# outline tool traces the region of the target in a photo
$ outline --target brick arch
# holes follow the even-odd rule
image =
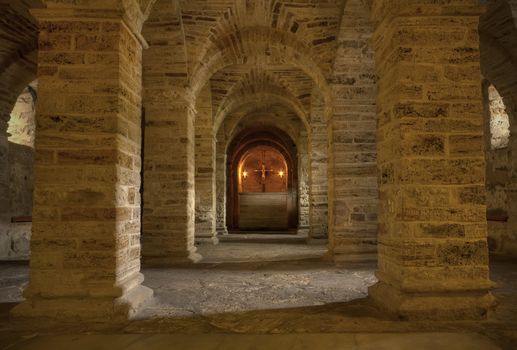
[[[8,38],[4,38],[0,43],[0,89],[3,93],[0,99],[0,120],[7,122],[10,113],[19,95],[23,89],[27,87],[29,83],[36,79],[37,62],[38,34],[38,28],[35,20],[29,13],[29,5],[16,2],[2,7],[2,14],[3,22],[0,26],[1,30],[11,34]],[[40,7],[44,4],[38,1],[33,1],[30,5],[31,8],[36,7]]]
[[[227,115],[241,108],[245,108],[252,109],[257,107],[255,106],[277,104],[282,105],[295,112],[308,130],[309,126],[306,113],[297,99],[292,96],[288,96],[267,92],[256,92],[256,93],[240,95],[235,98],[217,115],[214,127],[215,135]]]
[[[515,2],[503,0],[489,2],[486,12],[480,18],[479,30],[480,34],[480,58],[482,76],[486,79],[483,83],[483,90],[485,101],[485,135],[490,135],[490,116],[488,105],[488,84],[493,84],[503,99],[509,119],[510,133],[508,148],[493,150],[490,146],[490,137],[485,138],[487,169],[486,173],[487,189],[487,210],[489,247],[491,251],[504,254],[515,254],[517,242],[509,237],[515,237],[515,226],[517,222],[517,213],[511,204],[516,200],[513,192],[508,190],[516,181],[517,166],[510,155],[515,152],[517,146],[515,131],[517,124],[517,33],[516,18],[514,18]],[[506,160],[503,168],[501,162],[501,157]],[[499,169],[496,174],[493,169]]]
[[[243,131],[252,127],[270,130],[278,129],[282,131],[290,137],[294,142],[298,151],[298,167],[302,166],[304,169],[308,169],[308,133],[299,117],[287,105],[270,102],[262,105],[252,104],[246,104],[229,114],[224,120],[217,133],[217,186],[217,223],[220,232],[226,232],[227,214],[227,171],[226,162],[230,141],[232,140]],[[306,181],[308,180],[306,171],[299,171],[298,178],[298,208],[299,224],[302,228],[306,226],[308,221],[308,210],[305,204],[307,200]]]
[[[514,103],[517,102],[517,64],[500,43],[492,37],[485,35],[481,35],[481,49],[482,53],[481,58],[481,68],[483,76],[495,86],[503,98]]]
[[[17,192],[15,196],[12,191],[13,179],[12,173],[13,165],[13,155],[18,158],[23,154],[23,159],[28,161],[23,163],[30,165],[29,148],[10,142],[7,132],[12,112],[19,97],[31,82],[36,79],[37,63],[38,30],[36,22],[29,12],[30,8],[43,6],[39,1],[25,2],[12,1],[1,6],[2,15],[2,23],[0,23],[0,32],[4,34],[0,43],[0,203],[0,233],[3,239],[10,247],[14,247],[14,237],[7,234],[8,228],[11,224],[11,216],[30,215],[31,187],[23,187],[23,192]],[[13,178],[32,179],[32,172],[27,166],[27,173]],[[20,202],[16,207],[23,209],[23,214],[14,210],[13,202],[18,202],[18,198],[23,200],[23,207]],[[25,249],[16,253],[26,256],[29,252]],[[28,238],[28,228],[23,234],[23,240]],[[22,186],[21,183],[15,186]]]
[[[233,114],[226,119],[225,122],[228,126],[228,130],[229,138],[231,139],[242,131],[254,124],[263,127],[275,128],[281,130],[289,136],[297,146],[299,146],[301,133],[303,132],[307,133],[305,126],[298,117],[294,120],[286,118],[279,118],[269,111],[275,106],[269,106],[247,113]],[[293,113],[283,106],[278,106],[282,109],[278,112]]]
[[[517,30],[516,21],[512,16],[512,8],[507,0],[499,0],[491,3],[488,7],[487,11],[480,19],[480,37],[481,67],[484,77],[494,84],[503,97],[509,98],[513,95],[517,94],[517,56]]]
[[[200,90],[214,74],[228,66],[238,64],[266,65],[272,63],[296,67],[304,72],[313,79],[314,83],[320,88],[327,104],[331,104],[331,92],[327,81],[328,73],[326,74],[317,61],[317,54],[307,45],[301,42],[293,35],[268,27],[252,27],[241,29],[211,42],[205,50],[199,63],[193,70],[191,81],[191,87],[196,96]]]
[[[292,82],[283,81],[279,76],[272,73],[272,72],[261,69],[251,69],[242,75],[240,80],[233,84],[233,86],[227,91],[216,112],[216,116],[219,116],[224,111],[226,106],[248,94],[253,94],[263,92],[278,94],[280,96],[284,96],[292,101],[306,114],[310,107],[310,101],[304,101],[304,96],[300,96],[300,92],[296,93],[296,87],[291,86]],[[294,80],[297,82],[300,80]]]
[[[138,0],[138,5],[139,3],[140,10],[144,16],[144,17],[146,20],[149,16],[155,4],[158,0]],[[174,2],[179,3],[179,1],[177,0],[171,0]]]
[[[20,94],[30,83],[36,79],[36,66],[34,62],[37,53],[34,49],[30,54],[20,58],[8,66],[0,75],[0,89],[6,92],[0,100],[0,119],[7,123],[11,112],[17,99]]]
[[[287,162],[290,176],[288,183],[288,190],[292,197],[297,199],[289,208],[289,228],[296,228],[298,213],[297,203],[298,199],[298,181],[297,150],[296,145],[289,135],[282,130],[274,127],[261,126],[263,127],[250,127],[243,130],[233,137],[228,146],[227,175],[229,185],[227,189],[227,223],[230,223],[229,228],[234,229],[238,228],[239,215],[238,210],[239,203],[237,185],[237,175],[236,170],[239,162],[246,152],[255,147],[265,145],[272,147],[282,154]]]

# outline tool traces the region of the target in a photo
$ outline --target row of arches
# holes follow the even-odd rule
[[[406,181],[392,168],[401,164],[395,149],[378,148],[397,134],[378,130],[378,115],[391,128],[393,110],[385,111],[375,103],[386,96],[378,93],[378,77],[389,78],[384,72],[385,65],[375,65],[371,40],[374,29],[368,9],[359,1],[331,1],[320,9],[318,21],[296,22],[296,12],[283,2],[256,1],[251,7],[223,3],[220,20],[191,14],[185,2],[141,1],[146,10],[139,10],[132,1],[122,2],[126,9],[125,22],[111,19],[83,27],[75,21],[57,24],[37,10],[42,22],[40,66],[41,101],[38,112],[35,204],[41,205],[35,212],[33,253],[36,257],[27,298],[53,304],[52,296],[70,297],[73,308],[86,308],[74,296],[94,295],[107,305],[134,289],[150,294],[141,286],[140,255],[146,264],[164,266],[200,260],[194,244],[196,229],[208,230],[209,239],[239,223],[235,218],[236,187],[225,197],[220,190],[237,185],[242,157],[253,148],[266,144],[281,153],[287,165],[287,188],[294,211],[288,217],[288,227],[308,227],[312,239],[329,238],[329,249],[335,260],[356,260],[376,258],[379,217],[381,236],[381,279],[392,288],[398,288],[406,259],[398,247],[408,243],[394,234],[399,228],[413,229],[414,222],[397,212],[411,201],[398,204]],[[202,43],[196,29],[214,26]],[[255,23],[256,11],[266,11],[267,23]],[[138,306],[121,301],[122,314]],[[251,14],[233,22],[230,12]],[[149,46],[140,62],[142,38]],[[93,62],[102,62],[102,77],[97,72]],[[196,226],[196,214],[209,219]],[[39,124],[45,120],[55,127],[46,129]],[[137,16],[139,11],[149,15],[146,22]],[[146,118],[140,125],[141,101]],[[69,120],[71,128],[55,126]],[[502,87],[494,74],[489,81]],[[131,32],[125,23],[143,30]],[[62,274],[49,275],[56,266]],[[425,268],[417,262],[414,271]],[[311,27],[318,35],[307,35]],[[138,193],[143,187],[142,205]],[[506,90],[497,88],[506,99]],[[404,175],[412,181],[416,174]],[[62,101],[52,96],[63,94]],[[84,237],[93,231],[91,240]]]

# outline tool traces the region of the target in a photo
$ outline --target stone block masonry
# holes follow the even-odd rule
[[[338,41],[337,56],[334,65],[332,88],[334,96],[332,115],[328,123],[329,143],[331,148],[329,165],[330,191],[329,203],[330,211],[330,252],[336,262],[364,261],[376,259],[376,251],[378,195],[376,167],[376,79],[373,48],[371,42],[373,31],[373,24],[367,9],[361,1],[353,0],[346,2]]]
[[[381,307],[403,318],[486,318],[493,303],[493,298],[489,291],[492,286],[488,275],[487,222],[486,223],[484,132],[479,60],[478,17],[481,11],[469,1],[458,1],[449,6],[434,4],[423,5],[420,1],[407,1],[407,6],[374,6],[374,14],[379,23],[375,35],[376,62],[379,79],[378,104],[378,167],[380,194],[378,272],[379,283],[370,289],[370,294]],[[462,71],[460,76],[450,73]]]
[[[105,11],[89,11],[87,20],[77,10],[75,18],[68,12],[42,9],[33,12],[40,22],[38,79],[40,96],[37,107],[35,172],[31,269],[29,286],[24,293],[26,300],[12,311],[13,316],[46,317],[58,319],[128,319],[142,303],[152,295],[152,291],[140,285],[143,279],[140,269],[140,176],[141,60],[142,46],[122,20]]]
[[[187,73],[183,48],[184,38],[182,33],[180,16],[173,2],[160,1],[155,4],[153,12],[143,29],[143,34],[149,44],[149,48],[144,52],[143,66],[144,107],[146,116],[145,133],[144,178],[144,204],[142,236],[142,257],[144,265],[153,266],[168,266],[199,261],[201,257],[194,246],[195,218],[195,123],[196,114],[195,98],[188,93],[187,84]]]
[[[210,84],[207,84],[198,97],[197,102],[197,113],[195,123],[195,155],[196,153],[195,165],[196,171],[195,176],[196,210],[195,237],[198,242],[218,243],[216,228],[216,142],[213,127],[214,127]]]
[[[310,129],[309,156],[310,160],[309,183],[309,199],[310,203],[309,210],[309,216],[310,224],[309,237],[311,241],[328,239],[328,163],[329,145],[327,131],[327,122],[325,119],[325,105],[322,97],[315,88],[312,94],[310,124]]]

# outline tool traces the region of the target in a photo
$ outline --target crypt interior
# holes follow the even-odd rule
[[[62,349],[517,349],[517,156],[517,41],[517,0],[0,0],[0,350]]]

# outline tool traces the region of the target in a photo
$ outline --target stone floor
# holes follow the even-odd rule
[[[32,338],[8,349],[13,350],[59,350],[63,349],[84,350],[226,350],[332,350],[433,350],[441,349],[454,350],[494,350],[501,349],[487,338],[477,334],[430,333],[392,334],[311,334],[249,335],[205,334],[196,336],[163,334],[155,335],[93,335],[71,336],[53,336]]]
[[[285,244],[223,243],[217,246],[202,246],[198,251],[205,257],[201,265],[170,270],[160,269],[143,269],[147,280],[143,283],[155,291],[155,300],[142,311],[138,318],[143,319],[151,317],[168,317],[230,313],[261,310],[285,309],[316,306],[349,301],[366,297],[368,287],[376,282],[371,264],[345,269],[338,269],[333,264],[322,262],[321,258],[326,252],[326,247]]]
[[[326,247],[291,244],[225,242],[216,246],[202,245],[198,251],[205,257],[202,264],[171,269],[144,269],[145,284],[155,290],[155,297],[131,322],[108,329],[93,326],[89,329],[53,329],[37,332],[22,330],[8,321],[8,310],[21,300],[21,292],[27,282],[28,268],[26,264],[0,263],[0,345],[0,349],[123,349],[166,349],[165,344],[175,344],[177,349],[277,349],[281,347],[287,349],[427,349],[424,345],[438,349],[495,349],[493,342],[503,349],[517,349],[517,261],[493,259],[491,263],[492,279],[499,284],[494,293],[500,304],[487,322],[412,322],[393,320],[376,310],[367,297],[367,288],[376,281],[374,276],[375,264],[337,267],[323,259]],[[127,347],[100,347],[99,344],[132,344]],[[94,337],[83,334],[92,329],[101,334]],[[187,339],[177,334],[196,334]],[[317,340],[321,347],[310,346]],[[330,344],[341,344],[337,348]]]

